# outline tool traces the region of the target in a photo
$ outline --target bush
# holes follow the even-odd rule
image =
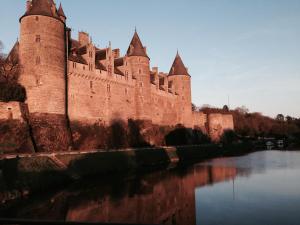
[[[9,101],[13,101],[24,102],[26,99],[26,92],[25,88],[21,85],[17,83],[1,82],[0,85],[0,101],[9,102]]]

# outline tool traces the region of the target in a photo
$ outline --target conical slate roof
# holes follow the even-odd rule
[[[62,6],[61,2],[58,10],[58,15],[63,17],[66,18],[65,14],[62,7]]]
[[[53,1],[54,0],[32,0],[31,5],[31,6],[29,9],[20,19],[20,21],[23,17],[31,15],[40,15],[52,17],[60,19],[56,9],[55,4]]]
[[[139,37],[137,32],[136,30],[132,39],[129,47],[127,51],[127,56],[143,56],[149,58]]]
[[[169,76],[174,75],[187,75],[189,76],[188,72],[178,52],[177,53],[173,63],[169,73]]]

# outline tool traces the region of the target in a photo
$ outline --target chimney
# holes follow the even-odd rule
[[[158,67],[152,67],[152,71],[157,74],[158,72]]]
[[[81,45],[86,45],[90,43],[89,34],[85,32],[79,32],[79,41]]]
[[[119,58],[120,56],[120,49],[114,49],[113,52],[113,57],[115,58]]]
[[[26,12],[28,12],[30,10],[32,2],[30,1],[32,0],[27,0],[26,5]]]

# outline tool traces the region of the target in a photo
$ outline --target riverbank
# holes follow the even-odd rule
[[[108,151],[103,151],[99,150],[84,152],[70,152],[30,154],[8,155],[2,155],[0,161],[0,166],[1,170],[0,177],[0,202],[4,202],[34,193],[44,191],[62,186],[85,177],[97,177],[105,175],[116,174],[122,173],[126,174],[138,172],[148,172],[152,170],[171,168],[181,164],[189,164],[216,157],[246,154],[254,150],[251,143],[241,143],[227,146],[222,146],[215,144],[191,146],[165,147],[150,148],[128,149]]]

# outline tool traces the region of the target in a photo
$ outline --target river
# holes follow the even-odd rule
[[[78,182],[62,189],[29,197],[0,207],[0,217],[32,219],[101,222],[113,222],[143,224],[211,225],[235,225],[265,224],[272,225],[298,225],[300,220],[300,152],[268,151],[262,151],[239,157],[219,158],[207,161],[185,168],[161,171],[145,175],[136,175],[125,178],[116,176],[104,179],[99,177]]]

